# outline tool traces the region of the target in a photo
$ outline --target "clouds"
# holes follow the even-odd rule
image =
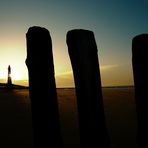
[[[132,81],[130,72],[127,72],[127,70],[125,71],[120,69],[124,69],[124,66],[130,67],[126,65],[110,64],[112,65],[102,65],[101,64],[100,69],[102,84],[103,86],[118,85],[132,85]],[[57,75],[56,76],[56,81],[57,87],[74,87],[74,82],[73,73],[72,71],[69,71],[61,73]],[[129,78],[129,79],[126,78],[130,77]]]
[[[64,72],[60,74],[55,76],[56,78],[56,83],[57,87],[74,87],[74,80],[72,71],[66,71],[68,72]]]
[[[101,66],[103,67],[99,69],[101,69],[101,77],[102,85],[105,86],[118,86],[125,85],[123,86],[128,85],[133,85],[133,81],[132,68],[130,64],[114,64],[112,65],[107,65]]]
[[[110,65],[101,65],[100,68],[101,78],[102,86],[114,86],[129,85],[133,85],[133,77],[132,72],[131,74],[132,69],[131,65],[126,65],[128,64],[122,65],[116,64],[112,64]],[[75,86],[74,83],[73,71],[71,70],[63,72],[62,72],[56,75],[55,74],[56,83],[56,87],[58,88],[69,87],[73,87]],[[20,84],[26,86],[28,86],[28,80],[14,80],[13,82],[16,84]],[[7,73],[7,69],[5,69],[5,79],[0,80],[0,82],[6,82]],[[2,70],[0,74],[0,75],[2,79]]]
[[[119,65],[117,64],[113,64],[111,65],[106,65],[100,66],[100,70],[103,71],[108,70],[119,67]]]
[[[67,52],[66,39],[66,34],[68,30],[80,28],[85,29],[91,30],[95,33],[96,42],[99,48],[99,59],[101,64],[110,63],[107,65],[101,65],[100,67],[102,82],[103,85],[117,84],[118,86],[120,83],[119,81],[120,79],[122,84],[126,82],[129,84],[132,80],[132,71],[130,66],[131,54],[131,38],[138,34],[143,33],[148,31],[147,26],[148,26],[147,11],[148,13],[147,5],[148,1],[144,0],[139,1],[135,0],[123,0],[125,1],[119,0],[120,1],[115,0],[111,1],[101,0],[77,0],[73,1],[67,0],[59,1],[61,0],[14,0],[12,1],[8,0],[0,1],[0,17],[1,21],[0,32],[0,66],[5,65],[12,64],[18,70],[22,73],[24,79],[28,79],[28,72],[25,65],[26,51],[26,45],[25,34],[28,28],[34,25],[37,25],[45,27],[51,32],[53,43],[53,51],[55,64],[55,68],[60,75],[56,75],[57,86],[66,86],[70,86],[74,85],[74,79],[73,81],[72,71],[69,70],[71,66],[69,61],[69,57]],[[123,66],[126,62],[129,65]],[[0,76],[1,79],[1,73]]]

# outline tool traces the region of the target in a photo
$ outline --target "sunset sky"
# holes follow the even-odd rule
[[[25,64],[26,54],[26,38],[25,36],[30,26],[39,26],[47,28],[50,32],[52,38],[54,59],[55,71],[57,87],[70,87],[74,86],[74,83],[71,66],[66,43],[66,32],[73,29],[86,29],[94,32],[98,48],[98,52],[101,71],[102,86],[123,85],[133,85],[133,78],[131,60],[131,46],[133,37],[139,34],[148,33],[148,0],[5,0],[0,2],[0,82],[6,82],[7,76],[7,68],[10,63],[11,66],[13,83],[24,85],[27,85],[28,79],[28,72]]]

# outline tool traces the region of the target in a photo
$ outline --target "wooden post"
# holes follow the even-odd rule
[[[55,148],[62,148],[62,140],[60,128],[59,114],[56,89],[54,74],[54,66],[53,62],[52,45],[51,38],[49,32],[49,31],[44,28],[38,27],[30,27],[26,35],[27,41],[27,55],[26,64],[28,68],[29,76],[29,88],[31,103],[32,113],[33,125],[34,147],[35,148],[39,148],[37,147],[44,148],[42,147]]]
[[[68,50],[71,61],[72,66],[74,75],[76,92],[77,97],[78,113],[80,132],[80,139],[81,147],[84,148],[88,147],[92,148],[97,147],[95,148],[104,147],[109,147],[108,135],[107,132],[104,111],[102,94],[101,85],[100,74],[98,58],[97,52],[97,48],[93,32],[86,30],[72,30],[67,33],[67,40]]]
[[[148,72],[147,68],[148,64],[147,54],[148,48],[148,34],[142,34],[133,38],[132,47],[132,56],[133,72],[134,76],[135,92],[136,108],[137,112],[138,126],[138,146],[139,148],[144,147],[146,147],[148,138],[147,136],[148,132],[148,110],[147,106],[148,94]]]

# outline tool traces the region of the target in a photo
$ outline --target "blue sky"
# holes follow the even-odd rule
[[[7,75],[6,76],[7,65],[11,64],[14,79],[21,79],[26,80],[28,75],[26,65],[25,67],[26,51],[26,42],[25,35],[29,27],[36,25],[37,26],[41,26],[47,28],[50,32],[52,39],[57,85],[60,87],[67,86],[73,86],[73,82],[71,66],[67,50],[66,39],[66,34],[68,30],[81,28],[91,30],[94,32],[98,48],[99,59],[101,68],[102,85],[133,85],[131,58],[131,48],[132,38],[137,35],[148,32],[148,8],[147,10],[148,0],[74,0],[24,0],[6,0],[0,2],[0,79],[6,79]]]

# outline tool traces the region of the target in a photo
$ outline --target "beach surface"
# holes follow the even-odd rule
[[[32,132],[31,111],[30,104],[29,93],[28,89],[9,89],[11,90],[4,89],[0,89],[0,147],[4,148],[8,148],[12,147],[17,148],[33,148],[32,137]],[[136,118],[136,109],[134,97],[134,89],[129,87],[121,88],[103,88],[103,95],[104,107],[110,141],[110,148],[136,148],[137,125]],[[64,144],[64,148],[80,148],[77,114],[77,106],[76,102],[75,89],[70,89],[66,88],[64,89],[57,89],[58,98],[60,114],[60,119],[61,123],[63,140]]]

